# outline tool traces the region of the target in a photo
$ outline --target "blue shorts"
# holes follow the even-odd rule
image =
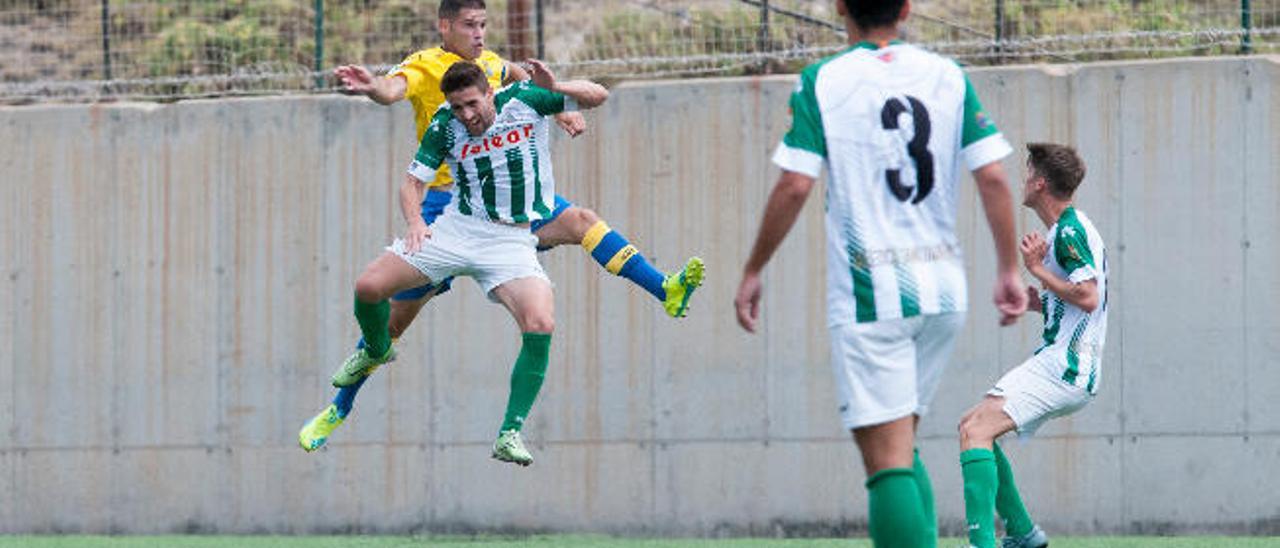
[[[452,192],[429,189],[422,203],[421,215],[428,226],[432,224],[438,216],[442,214],[446,206],[451,202]],[[409,301],[421,299],[434,290],[436,295],[443,294],[451,288],[452,276],[438,283],[425,285],[400,292],[393,296],[392,300]],[[530,228],[532,232],[536,232],[553,221],[573,204],[558,194],[555,197],[555,207],[548,218],[532,222]],[[539,247],[538,251],[544,251],[550,248]]]
[[[536,233],[548,224],[556,220],[562,213],[573,205],[570,201],[557,194],[555,197],[554,208],[549,216],[545,219],[532,222],[530,227],[532,232]],[[542,251],[546,249],[541,248],[538,250]]]

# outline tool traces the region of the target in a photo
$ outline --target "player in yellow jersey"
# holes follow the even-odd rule
[[[443,45],[413,53],[385,77],[376,77],[364,67],[353,65],[338,67],[334,72],[347,92],[363,94],[380,104],[387,105],[407,99],[414,108],[417,136],[420,141],[435,111],[445,100],[440,88],[441,77],[456,62],[473,62],[482,68],[494,88],[530,77],[519,65],[506,61],[484,47],[487,19],[485,2],[481,0],[441,0],[438,12],[438,25]],[[532,223],[531,229],[538,238],[539,250],[545,250],[566,244],[580,244],[603,268],[640,286],[661,302],[668,315],[682,318],[687,312],[690,295],[703,281],[704,265],[698,257],[690,258],[681,271],[668,275],[656,269],[620,234],[609,227],[594,211],[576,206],[558,195],[550,219]],[[300,445],[309,452],[322,446],[331,432],[344,421],[366,376],[358,379],[335,378],[334,382],[340,389],[332,404],[306,424],[299,434]],[[408,290],[393,297],[389,321],[390,334],[396,339],[404,332],[427,301],[449,289],[451,278],[437,284]],[[443,165],[422,202],[422,216],[429,225],[452,199],[452,176]],[[585,122],[578,112],[557,115],[556,123],[572,137],[585,130]]]

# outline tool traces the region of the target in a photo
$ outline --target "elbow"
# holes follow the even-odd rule
[[[775,191],[784,197],[792,201],[799,201],[803,202],[811,192],[814,182],[811,178],[791,173],[787,173],[778,181]]]
[[[1087,314],[1091,314],[1098,308],[1099,300],[1095,292],[1094,294],[1086,295],[1077,302],[1078,307]]]
[[[595,108],[605,103],[609,96],[609,91],[605,88],[597,84],[592,91],[579,101],[580,106],[587,109]]]

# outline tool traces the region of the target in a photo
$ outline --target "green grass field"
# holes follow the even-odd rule
[[[809,540],[751,539],[707,540],[681,539],[624,539],[600,536],[464,537],[342,536],[332,537],[194,536],[115,537],[83,536],[0,536],[0,548],[323,548],[515,548],[522,547],[547,548],[795,548],[870,548],[870,542],[863,539],[813,539]],[[1051,538],[1051,547],[1056,548],[1243,548],[1280,547],[1280,537],[1265,538],[1247,537],[1088,537],[1066,538]],[[942,539],[939,548],[949,548],[962,545],[961,539]]]

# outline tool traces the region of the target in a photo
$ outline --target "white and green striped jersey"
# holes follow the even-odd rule
[[[440,106],[424,134],[418,151],[408,173],[428,185],[433,180],[440,165],[447,161],[455,181],[450,208],[458,213],[504,223],[525,223],[548,218],[554,205],[555,186],[549,149],[550,138],[548,116],[578,108],[573,98],[541,88],[526,81],[513,84],[495,92],[496,118],[482,136],[472,136],[454,115],[448,102]]]
[[[772,158],[780,168],[817,178],[825,164],[829,172],[826,190],[826,228],[828,244],[828,322],[831,326],[966,310],[967,294],[960,247],[955,232],[958,185],[963,169],[974,170],[1006,157],[1012,149],[987,115],[963,71],[952,61],[911,45],[894,42],[882,48],[864,41],[804,69],[789,102],[794,122]]]
[[[1041,345],[1035,352],[1036,361],[1047,375],[1084,388],[1090,393],[1096,393],[1100,376],[1100,363],[1107,330],[1107,262],[1105,245],[1099,233],[1085,214],[1069,206],[1047,232],[1045,238],[1050,244],[1043,265],[1057,277],[1077,284],[1091,279],[1096,280],[1100,304],[1091,312],[1087,313],[1082,309],[1064,301],[1052,292],[1041,290],[1041,301],[1045,322]]]

